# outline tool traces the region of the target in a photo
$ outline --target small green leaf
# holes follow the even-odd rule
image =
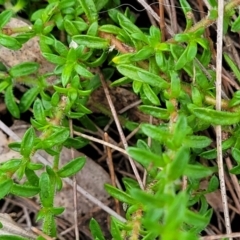
[[[89,27],[87,33],[87,35],[92,36],[97,36],[98,32],[98,22],[96,21],[97,22],[93,22]]]
[[[208,0],[208,2],[211,6],[212,8],[216,8],[217,6],[217,1],[215,0]]]
[[[13,94],[13,86],[11,85],[10,84],[6,90],[5,95],[5,103],[7,108],[12,115],[12,116],[16,118],[20,118],[20,112],[18,107],[16,103],[14,98],[15,98]]]
[[[188,130],[187,119],[182,113],[178,118],[176,124],[174,125],[173,140],[174,145],[178,148],[182,145],[182,142],[187,134],[188,134]]]
[[[170,133],[169,133],[167,129],[160,128],[156,126],[148,124],[142,124],[141,127],[142,131],[148,136],[160,142],[164,142],[171,138],[172,137]]]
[[[187,61],[189,62],[191,61],[196,57],[197,51],[198,50],[196,41],[192,41],[188,44],[187,51]]]
[[[47,119],[46,118],[44,110],[42,103],[40,99],[36,99],[36,101],[34,103],[33,108],[33,112],[35,119],[41,122],[43,122]]]
[[[69,136],[69,130],[65,128],[63,128],[58,130],[50,136],[45,140],[42,141],[42,147],[46,148],[50,148],[56,145],[58,145],[62,143],[67,140],[67,139]]]
[[[77,29],[73,23],[73,22],[68,19],[66,19],[62,22],[64,23],[64,27],[67,33],[71,36],[77,35],[79,33]]]
[[[209,223],[209,218],[206,217],[206,216],[198,214],[198,213],[193,212],[188,209],[186,209],[185,216],[184,220],[189,224],[190,224],[197,227],[202,228],[204,229]]]
[[[156,94],[155,93],[152,89],[148,84],[143,84],[142,88],[144,93],[149,101],[153,104],[156,105],[160,105],[160,101]]]
[[[99,29],[100,31],[114,34],[118,35],[122,30],[122,29],[114,25],[108,24],[104,25],[103,25],[99,27]]]
[[[136,33],[142,33],[142,31],[130,20],[125,16],[121,13],[119,11],[117,15],[119,22],[120,26],[126,31],[131,34]]]
[[[9,71],[10,75],[14,77],[26,76],[33,73],[37,71],[39,67],[39,64],[35,62],[25,62],[18,64],[12,67]]]
[[[111,220],[111,224],[110,228],[111,234],[114,240],[122,240],[121,233],[116,220],[112,217]]]
[[[134,147],[129,147],[127,150],[128,154],[137,161],[143,165],[146,169],[147,169],[153,162],[155,166],[160,167],[164,167],[165,165],[165,163],[161,156],[155,154],[149,151],[144,150],[146,149],[141,149]]]
[[[99,49],[107,49],[109,46],[109,42],[106,40],[99,37],[84,35],[77,35],[73,36],[73,41],[74,41],[80,45],[84,45],[90,48]]]
[[[192,86],[192,100],[195,105],[199,107],[202,107],[202,103],[203,97],[197,87]]]
[[[39,194],[41,203],[43,206],[44,207],[51,207],[53,206],[54,190],[52,188],[52,184],[50,180],[49,175],[45,172],[41,174],[39,182],[40,192]]]
[[[10,9],[6,10],[5,10],[1,12],[0,17],[0,29],[2,29],[10,20],[13,15],[13,11]]]
[[[69,63],[65,64],[65,65],[63,69],[61,77],[62,85],[65,87],[68,83],[73,71],[75,64],[73,63]]]
[[[235,20],[232,24],[231,29],[232,32],[238,32],[240,29],[240,16],[238,16],[236,20],[235,18]]]
[[[181,34],[177,34],[174,36],[174,40],[178,42],[187,42],[191,39],[191,35],[188,33],[179,33]]]
[[[16,171],[19,167],[22,161],[21,159],[11,159],[5,162],[0,166],[0,170],[6,172],[10,171],[12,172]]]
[[[0,195],[0,199],[4,198],[10,191],[12,187],[13,183],[13,180],[12,179],[8,179],[0,182],[0,190],[1,188]]]
[[[27,111],[30,107],[39,93],[40,89],[37,87],[33,87],[35,88],[32,88],[26,91],[22,97],[19,104],[19,108],[21,112],[22,113]]]
[[[76,64],[74,68],[77,73],[81,76],[88,78],[92,78],[94,76],[90,71],[86,69],[87,68],[79,64]]]
[[[231,150],[232,154],[233,157],[235,161],[236,160],[239,165],[240,163],[240,150],[236,148],[232,148],[232,152]]]
[[[169,84],[163,79],[157,75],[154,74],[140,68],[131,65],[127,65],[123,64],[119,66],[117,66],[118,71],[125,76],[137,81],[148,84],[152,86],[155,86],[160,88],[161,89],[167,89],[169,86]]]
[[[20,152],[21,147],[21,143],[19,142],[12,142],[14,143],[9,143],[8,146],[11,150],[18,152]]]
[[[212,9],[209,11],[209,19],[212,20],[216,20],[218,17],[218,12],[216,8]]]
[[[240,174],[240,165],[238,165],[229,170],[229,172],[236,175]]]
[[[63,177],[61,178],[70,177],[74,175],[82,169],[86,162],[86,158],[84,157],[79,157],[77,158],[72,160],[66,164],[60,169],[57,172],[58,176]]]
[[[65,209],[64,207],[52,207],[51,210],[52,214],[55,216],[59,215],[63,213]]]
[[[66,63],[66,58],[59,56],[55,54],[44,52],[42,54],[44,58],[45,58],[50,62],[58,65],[62,65]]]
[[[0,34],[0,45],[4,46],[5,47],[13,50],[17,50],[21,48],[22,45],[14,38],[3,34]]]
[[[10,84],[8,81],[2,81],[0,84],[0,92],[1,92],[7,88]]]
[[[98,223],[95,219],[92,218],[90,221],[89,227],[92,235],[95,240],[105,240],[105,239],[102,232],[100,227]]]
[[[180,95],[181,91],[181,87],[180,83],[181,81],[179,77],[177,72],[173,71],[170,71],[171,81],[171,96],[172,98],[176,98]]]
[[[131,61],[141,61],[147,59],[148,59],[152,56],[154,55],[154,49],[150,47],[144,47],[132,56],[130,58]]]
[[[240,113],[233,112],[229,112],[219,111],[211,109],[203,108],[197,108],[193,107],[190,105],[188,105],[188,106],[195,116],[199,118],[203,121],[211,123],[215,125],[230,125],[234,124],[239,123],[240,119]]]
[[[97,21],[98,17],[98,13],[97,12],[96,6],[93,0],[79,0],[80,3],[87,17],[90,22],[91,23]]]
[[[133,188],[134,189],[130,189],[130,193],[132,197],[142,204],[152,208],[155,207],[155,210],[159,208],[163,208],[163,207],[170,199],[169,200],[169,195],[162,193],[161,195],[155,196],[139,189]]]
[[[181,147],[177,152],[176,155],[171,163],[167,165],[168,178],[172,180],[173,181],[177,179],[182,176],[184,172],[186,167],[189,160],[189,149],[185,147]]]
[[[230,67],[232,71],[233,71],[239,82],[240,82],[240,72],[239,68],[231,58],[225,53],[223,53],[224,58],[227,63]]]
[[[219,182],[218,178],[214,175],[213,175],[210,180],[207,188],[207,192],[210,192],[208,193],[216,191],[219,187]]]
[[[185,169],[184,171],[184,175],[185,175],[191,178],[196,179],[200,179],[211,175],[212,173],[213,175],[214,170],[212,168],[203,166],[201,165],[196,165],[188,164]]]
[[[126,64],[131,62],[131,57],[134,55],[131,53],[126,53],[124,54],[120,54],[114,57],[113,57],[112,61],[116,64]]]
[[[192,148],[198,148],[202,149],[210,145],[212,141],[212,140],[205,136],[187,136],[183,141],[183,143],[184,145],[189,147]]]
[[[186,13],[191,11],[191,7],[187,1],[188,0],[180,0],[181,8],[183,11],[185,16],[186,14]]]
[[[89,140],[79,137],[75,137],[77,138],[69,138],[64,142],[64,146],[68,148],[71,148],[72,147],[76,149],[79,149],[85,146],[89,143]]]
[[[34,171],[28,168],[25,169],[25,174],[29,183],[33,186],[38,187],[39,185],[39,178]]]
[[[18,196],[25,197],[32,197],[39,193],[39,187],[25,185],[21,185],[17,184],[14,183],[11,189],[11,193]]]
[[[124,203],[126,203],[130,205],[134,204],[135,202],[135,200],[129,195],[121,190],[118,189],[108,184],[105,184],[104,187],[107,192],[113,197]]]
[[[165,119],[165,120],[169,119],[170,114],[169,113],[167,110],[168,109],[156,107],[154,106],[142,105],[138,107],[141,112],[142,110],[142,112],[150,115],[157,118],[161,119]]]
[[[188,47],[187,47],[182,54],[178,59],[175,65],[175,70],[179,70],[183,68],[186,64],[188,62],[189,62],[187,57],[188,51]]]
[[[20,153],[25,157],[29,157],[31,153],[33,150],[34,142],[36,137],[34,129],[31,126],[25,133],[22,140],[21,145],[21,149]]]
[[[130,83],[131,82],[133,81],[127,77],[123,77],[115,81],[110,84],[111,87],[115,87]]]

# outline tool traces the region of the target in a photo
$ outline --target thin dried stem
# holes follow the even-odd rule
[[[48,240],[52,240],[54,239],[45,234],[41,231],[35,227],[31,227],[31,230],[38,235],[44,237],[44,239]]]
[[[96,138],[82,133],[80,133],[76,131],[74,131],[75,136],[76,135],[92,141],[99,143],[106,146],[111,147],[111,148],[116,150],[126,155],[128,155],[126,151],[123,149],[112,144]]]
[[[164,10],[164,0],[159,0],[159,12],[160,20],[159,25],[162,33],[162,37],[161,41],[164,42],[165,40],[165,25]]]
[[[107,163],[109,170],[110,174],[111,182],[113,186],[116,186],[116,178],[114,170],[112,155],[111,149],[110,148],[106,146],[107,158]],[[120,209],[119,200],[115,198],[114,200],[115,202],[116,207],[116,211],[119,215],[120,213]],[[108,134],[106,133],[104,133],[104,138],[106,142],[109,142]]]
[[[217,49],[216,70],[216,110],[221,111],[221,103],[222,97],[221,99],[222,85],[222,58],[223,28],[223,24],[224,6],[224,2],[223,0],[219,0],[218,3],[218,9],[217,30]],[[222,129],[220,125],[216,125],[216,132],[217,154],[217,159],[219,172],[220,186],[223,205],[223,208],[225,224],[227,234],[231,234],[231,226],[229,217],[229,213],[227,201],[226,190],[224,175],[223,161],[222,148]],[[231,237],[230,240],[232,239]]]
[[[128,145],[127,141],[122,129],[120,122],[118,118],[117,113],[112,101],[108,88],[103,75],[99,69],[97,71],[100,77],[101,82],[110,108],[116,125],[121,139],[123,144],[124,148],[127,149]],[[144,186],[138,171],[135,164],[133,160],[129,155],[128,158],[134,173],[141,189],[144,189]]]
[[[230,239],[240,237],[240,232],[236,233],[226,234],[217,235],[209,236],[201,237],[200,240],[210,240],[223,239],[228,238]]]

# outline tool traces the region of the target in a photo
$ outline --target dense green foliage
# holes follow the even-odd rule
[[[81,122],[84,116],[85,126],[91,128],[91,122],[87,115],[91,113],[86,105],[93,91],[102,86],[97,72],[101,72],[106,80],[110,80],[113,87],[131,84],[133,92],[141,98],[142,103],[138,110],[159,120],[157,125],[146,123],[141,124],[137,144],[127,149],[128,154],[147,170],[147,179],[142,190],[136,180],[128,178],[122,179],[126,191],[119,190],[109,185],[105,186],[107,192],[127,205],[126,222],[121,222],[115,218],[111,219],[111,232],[113,239],[149,239],[176,240],[197,239],[209,223],[212,215],[212,209],[208,207],[204,194],[218,189],[217,168],[204,166],[198,159],[216,159],[216,150],[209,147],[213,140],[203,135],[203,131],[214,125],[223,125],[225,130],[230,136],[223,144],[223,151],[231,150],[237,165],[240,161],[239,130],[240,112],[239,103],[239,92],[235,92],[231,100],[222,100],[222,112],[215,110],[215,83],[216,73],[210,66],[212,55],[208,39],[204,37],[205,28],[217,19],[216,1],[208,1],[213,8],[205,21],[193,26],[193,21],[188,17],[192,9],[186,0],[180,1],[186,20],[186,30],[177,34],[167,41],[162,41],[162,34],[159,28],[152,26],[148,29],[142,29],[135,25],[135,17],[127,7],[124,12],[113,8],[120,5],[120,1],[69,0],[29,1],[22,0],[13,5],[8,1],[0,1],[5,10],[0,14],[0,45],[16,51],[31,38],[38,36],[42,56],[49,62],[55,65],[54,71],[39,75],[39,64],[35,62],[23,62],[0,72],[0,91],[4,93],[6,106],[14,118],[21,118],[21,114],[33,108],[32,126],[25,134],[21,142],[9,145],[13,149],[21,153],[22,158],[8,160],[0,166],[0,198],[4,198],[8,193],[25,197],[40,196],[41,206],[37,219],[43,221],[42,231],[52,237],[56,236],[55,216],[60,215],[64,209],[59,206],[54,206],[55,191],[61,191],[62,179],[74,175],[84,167],[85,160],[83,157],[71,160],[68,164],[59,169],[59,153],[64,146],[73,146],[79,149],[84,145],[82,140],[70,136],[68,119],[75,119]],[[32,22],[32,28],[12,29],[12,33],[18,33],[17,37],[7,33],[5,26],[12,17],[16,17],[22,9]],[[235,5],[233,0],[225,6],[225,33],[239,31],[240,19],[232,20]],[[55,157],[51,167],[33,163],[31,159],[37,150],[44,150]],[[16,102],[13,91],[17,82],[32,86],[22,95],[19,103]],[[94,239],[105,239],[97,222],[93,219],[89,225]],[[240,71],[232,59],[225,53],[224,58],[239,81]],[[200,180],[207,177],[210,179],[208,188],[203,191],[198,191]],[[14,174],[20,179],[27,177],[24,184],[16,184],[13,179]],[[139,123],[126,121],[123,127],[131,129]],[[61,41],[57,36],[59,32],[65,33],[65,40]],[[119,79],[113,81],[112,77],[115,72],[122,75]],[[48,80],[49,76],[56,76],[52,87]],[[239,165],[232,169],[232,174],[239,174]],[[187,178],[186,190],[182,185],[182,178]],[[197,203],[199,207],[198,213],[191,207]],[[39,176],[36,172],[44,167],[45,171]],[[36,130],[42,132],[41,136],[36,136]],[[151,138],[151,145],[147,145],[147,138]]]

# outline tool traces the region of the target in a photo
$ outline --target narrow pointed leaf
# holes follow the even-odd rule
[[[70,162],[65,165],[60,169],[57,172],[58,176],[63,177],[61,178],[70,177],[72,176],[78,172],[82,169],[86,162],[86,158],[84,157],[79,157],[75,159],[70,161]]]
[[[130,205],[135,203],[135,200],[129,195],[125,192],[123,192],[123,191],[116,188],[108,184],[105,184],[104,187],[107,192],[113,197],[117,199],[122,202],[129,204],[130,204]]]
[[[18,196],[25,197],[32,197],[39,193],[40,190],[39,187],[25,185],[21,185],[17,184],[14,183],[11,189],[11,193]]]
[[[161,157],[161,156],[155,154],[149,151],[144,150],[146,149],[141,149],[134,147],[129,147],[127,150],[130,156],[140,163],[146,168],[148,168],[151,163],[154,163],[154,165],[160,167],[164,167],[165,165],[164,161]]]
[[[215,125],[230,125],[234,124],[239,123],[240,119],[240,113],[233,112],[229,112],[219,111],[211,109],[203,108],[193,108],[192,111],[194,115],[204,121],[211,123]]]
[[[136,81],[149,84],[149,85],[158,87],[161,89],[165,89],[169,87],[169,85],[164,79],[159,76],[149,72],[145,70],[134,66],[122,64],[123,65],[118,66],[117,68],[119,72],[125,76],[130,78]]]
[[[5,103],[7,107],[7,108],[12,115],[12,116],[16,118],[20,118],[20,112],[18,107],[15,101],[13,93],[12,85],[11,85],[6,89],[5,96]]]
[[[22,113],[27,111],[30,107],[39,93],[39,90],[41,90],[37,87],[33,87],[35,88],[32,88],[25,92],[20,101],[19,108],[21,112]]]
[[[39,64],[35,62],[25,62],[18,64],[12,67],[9,71],[10,75],[14,77],[26,76],[33,73],[37,71],[39,67]]]
[[[95,219],[92,218],[90,221],[89,227],[92,235],[94,239],[101,240],[105,240],[105,239],[102,232],[100,227],[98,223]]]
[[[31,126],[25,133],[23,137],[21,145],[21,149],[20,153],[25,157],[29,157],[31,153],[33,150],[34,143],[36,136],[33,128]]]
[[[21,48],[21,44],[14,38],[3,34],[0,34],[0,45],[4,46],[5,47],[13,50],[17,50]]]
[[[10,9],[3,11],[0,15],[0,29],[2,29],[10,20],[13,15],[13,11]]]
[[[7,180],[0,182],[0,190],[1,188],[0,195],[0,199],[4,198],[10,191],[13,184],[13,180],[11,179],[7,179]]]
[[[95,21],[97,21],[98,17],[96,6],[93,0],[79,0],[80,3],[88,19],[91,23]]]
[[[80,45],[84,45],[90,48],[99,49],[107,49],[109,46],[109,42],[106,40],[99,37],[92,36],[86,35],[76,35],[74,36],[73,37],[73,41],[74,41]]]

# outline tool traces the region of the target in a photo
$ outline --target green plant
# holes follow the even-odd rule
[[[212,57],[209,40],[204,37],[205,28],[217,20],[217,1],[208,1],[212,8],[208,16],[195,25],[190,17],[192,9],[186,0],[180,1],[186,20],[186,30],[175,35],[171,39],[162,42],[162,33],[159,28],[152,26],[147,30],[136,27],[134,17],[128,9],[124,12],[114,9],[121,1],[65,0],[50,1],[42,5],[40,9],[33,9],[27,1],[18,1],[13,7],[10,1],[1,1],[6,9],[0,15],[0,45],[17,51],[29,39],[38,36],[42,55],[46,60],[55,65],[55,69],[45,74],[38,74],[39,64],[35,62],[23,62],[0,72],[0,91],[4,93],[6,106],[13,117],[20,118],[22,113],[27,111],[33,106],[32,126],[25,134],[21,142],[10,144],[11,148],[21,153],[21,159],[11,159],[0,165],[0,197],[4,198],[8,193],[25,197],[40,196],[41,206],[37,219],[43,221],[43,232],[51,237],[56,237],[56,224],[54,218],[65,210],[59,206],[54,206],[54,194],[62,189],[62,179],[76,174],[84,165],[85,161],[83,157],[71,160],[68,164],[59,169],[59,154],[64,146],[78,148],[82,148],[82,141],[70,135],[69,120],[75,119],[91,130],[91,122],[87,115],[92,112],[87,107],[87,102],[91,95],[106,79],[110,79],[114,72],[118,71],[123,76],[110,84],[114,87],[130,83],[134,93],[140,96],[142,103],[138,110],[159,120],[159,124],[141,123],[136,146],[127,148],[127,154],[143,166],[146,172],[146,181],[123,178],[125,192],[107,184],[106,189],[109,194],[127,205],[126,222],[121,222],[115,218],[111,219],[111,234],[114,239],[155,239],[159,237],[163,240],[186,239],[197,239],[210,221],[213,210],[208,208],[204,194],[214,191],[218,188],[218,180],[215,175],[217,168],[204,165],[198,158],[211,159],[216,158],[216,149],[209,149],[212,139],[203,135],[203,131],[214,125],[222,125],[231,136],[223,142],[223,151],[231,151],[237,165],[230,172],[239,175],[239,143],[238,139],[240,115],[239,92],[235,92],[230,100],[221,100],[223,111],[215,110],[215,73],[210,66]],[[29,9],[32,28],[6,29],[5,25],[23,8]],[[235,7],[240,5],[239,1],[233,0],[225,5],[225,34],[230,26],[233,32],[239,31],[239,17],[231,23]],[[37,150],[43,150],[55,157],[51,167],[34,163],[30,160]],[[19,82],[31,86],[21,97],[18,104],[13,94],[15,86]],[[90,223],[90,229],[95,239],[105,239],[97,222],[93,218]],[[229,55],[224,54],[225,60],[239,81],[239,69]],[[211,177],[206,191],[197,192],[201,179]],[[60,41],[54,34],[54,28],[65,33],[66,41]],[[138,124],[131,122],[124,118],[123,127],[131,129]],[[13,175],[17,176],[19,180],[26,176],[24,184],[18,184],[13,181]],[[99,13],[108,9],[108,17],[102,19]],[[49,76],[56,76],[53,85],[48,80]],[[192,206],[199,203],[199,211],[195,211]],[[96,102],[95,106],[104,112],[103,107]],[[36,171],[44,168],[44,172],[39,176]],[[41,135],[37,137],[36,130],[40,131]],[[147,144],[147,139],[151,139],[151,144]],[[10,35],[18,32],[17,36]]]

